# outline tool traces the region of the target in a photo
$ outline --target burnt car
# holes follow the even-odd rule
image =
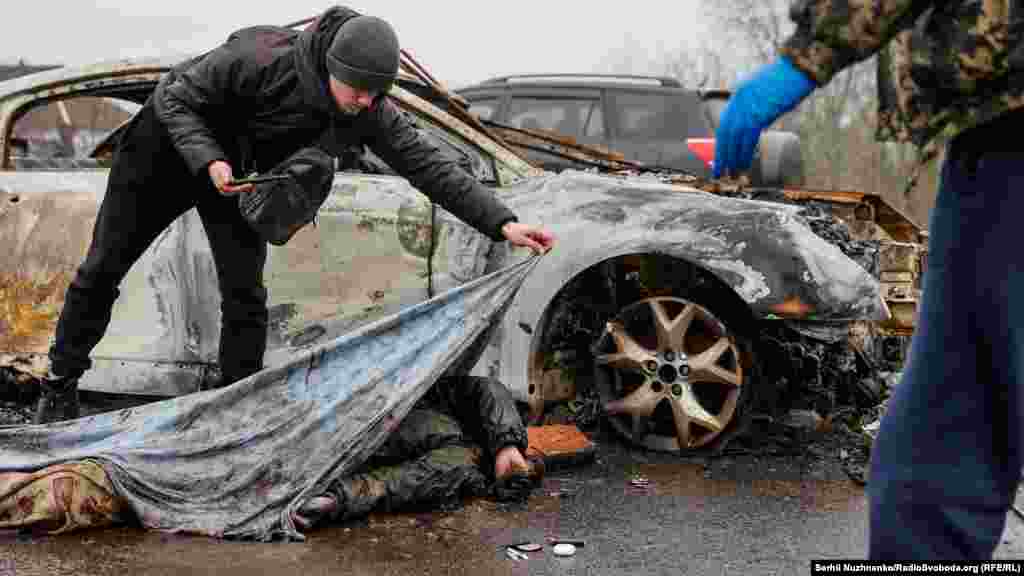
[[[538,140],[554,152],[582,159],[601,169],[547,172],[526,161],[497,131],[482,125],[460,106],[438,107],[417,94],[447,99],[445,90],[424,75],[404,72],[389,94],[430,141],[506,201],[524,221],[544,224],[558,236],[557,248],[542,258],[495,331],[474,371],[501,379],[537,420],[561,405],[583,417],[609,402],[613,425],[638,444],[658,450],[679,451],[715,447],[751,413],[784,411],[804,401],[824,414],[845,402],[861,402],[882,369],[900,362],[912,324],[922,260],[921,230],[876,195],[728,186],[685,173],[647,172],[620,158],[570,142]],[[42,365],[67,285],[86,250],[107,177],[112,143],[119,127],[149,96],[161,76],[184,56],[60,68],[0,83],[0,328],[0,369],[9,384]],[[366,150],[340,163],[331,194],[314,221],[284,246],[270,246],[265,278],[270,297],[271,326],[265,362],[272,367],[295,353],[528,256],[528,251],[488,240],[435,205]],[[125,278],[108,332],[93,353],[94,367],[81,379],[81,389],[94,393],[164,397],[200,391],[216,381],[219,302],[212,257],[196,212],[190,210],[158,237]]]

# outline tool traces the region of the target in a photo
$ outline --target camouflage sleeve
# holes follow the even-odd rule
[[[935,4],[936,0],[796,0],[791,7],[790,16],[796,26],[796,30],[780,49],[780,53],[788,58],[819,85],[827,84],[834,75],[851,65],[872,56],[901,31],[911,27],[920,15]]]

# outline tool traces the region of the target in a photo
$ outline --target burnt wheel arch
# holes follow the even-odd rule
[[[744,390],[738,399],[735,414],[727,429],[718,435],[722,441],[728,438],[747,410],[755,393],[757,379],[752,344],[757,324],[748,305],[726,284],[709,271],[690,262],[662,254],[636,253],[608,259],[583,270],[568,281],[546,305],[538,329],[534,332],[527,361],[529,378],[528,399],[531,417],[538,421],[553,404],[568,400],[567,396],[598,401],[599,393],[594,383],[595,345],[605,332],[607,322],[627,306],[648,298],[667,297],[684,298],[710,311],[735,334],[736,350],[744,375]],[[718,445],[717,441],[701,447],[712,448]]]

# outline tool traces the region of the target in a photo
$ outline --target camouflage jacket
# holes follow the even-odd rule
[[[908,141],[925,148],[933,148],[940,133],[950,137],[1024,105],[1024,46],[1022,42],[1022,15],[1024,0],[796,0],[790,14],[797,27],[780,51],[821,86],[849,65],[879,54],[878,76],[879,106],[877,137],[884,141]]]

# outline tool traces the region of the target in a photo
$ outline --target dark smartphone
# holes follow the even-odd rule
[[[252,176],[247,178],[236,179],[229,182],[228,185],[233,186],[238,186],[248,184],[257,184],[262,183],[292,179],[290,175],[282,174],[274,175]]]

